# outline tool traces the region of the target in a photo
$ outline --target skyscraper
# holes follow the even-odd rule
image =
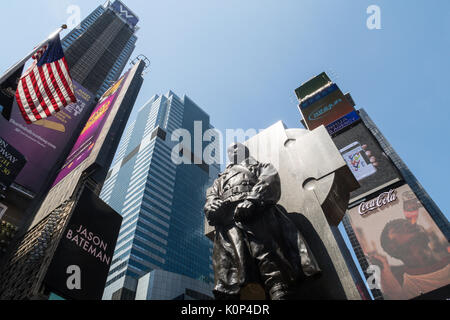
[[[213,277],[211,256],[212,245],[204,235],[204,217],[203,210],[206,189],[209,185],[212,177],[218,175],[220,165],[211,165],[198,161],[194,164],[174,164],[171,157],[176,142],[171,140],[176,134],[175,130],[181,128],[187,130],[193,138],[201,122],[201,135],[211,127],[208,115],[186,96],[182,99],[170,91],[167,95],[152,97],[138,112],[136,119],[128,124],[100,195],[103,200],[123,216],[123,221],[104,293],[103,299],[134,299],[138,279],[152,270],[160,269],[195,279],[202,279],[212,282]],[[182,152],[190,158],[203,159],[195,149],[193,140],[190,149],[184,148]]]
[[[117,80],[121,74],[135,47],[137,39],[136,35],[138,19],[136,15],[132,12],[120,1],[108,1],[103,5],[98,7],[62,40],[62,44],[73,79],[90,91],[95,93],[98,98],[109,88],[111,84]]]

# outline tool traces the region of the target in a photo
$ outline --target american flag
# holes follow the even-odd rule
[[[76,102],[73,85],[69,70],[61,44],[59,36],[57,36],[52,40],[50,40],[48,44],[39,49],[33,56],[34,62],[30,67],[22,76],[19,82],[16,93],[16,99],[20,110],[26,122],[30,124],[36,121],[50,117],[66,106]]]

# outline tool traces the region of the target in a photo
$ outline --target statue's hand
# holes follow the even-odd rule
[[[234,220],[237,222],[243,222],[247,221],[251,218],[252,214],[254,211],[255,207],[254,203],[248,200],[245,200],[245,201],[238,204],[235,209],[234,216]]]
[[[205,210],[208,221],[210,225],[214,225],[218,223],[220,219],[219,218],[221,209],[223,202],[224,201],[219,200],[215,200],[205,206]]]
[[[216,201],[212,202],[209,208],[209,210],[214,212],[219,210],[221,208],[223,201],[221,200],[214,200]]]

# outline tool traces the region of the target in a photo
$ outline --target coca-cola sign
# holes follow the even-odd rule
[[[359,206],[358,210],[360,215],[363,215],[387,205],[397,200],[397,197],[396,190],[393,189],[388,192],[381,193],[378,197],[366,202],[362,202]]]

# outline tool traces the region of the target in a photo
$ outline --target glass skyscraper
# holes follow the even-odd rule
[[[199,164],[175,164],[172,160],[172,151],[181,154],[175,147],[179,142],[175,130],[181,128],[190,133],[192,138],[190,151],[184,146],[182,153],[192,159],[203,159],[194,147],[194,133],[201,122],[201,136],[207,130],[212,128],[207,114],[186,96],[181,99],[172,92],[162,96],[155,96],[139,109],[135,120],[129,123],[123,135],[112,165],[100,195],[102,199],[123,216],[123,221],[104,293],[103,299],[134,299],[139,278],[153,270],[163,270],[207,282],[213,282],[212,259],[211,261],[212,243],[204,235],[204,215],[203,210],[206,190],[220,171],[219,165],[208,165],[203,161],[194,161]],[[202,151],[206,144],[202,142]]]
[[[135,34],[137,30],[136,24],[138,19],[122,2],[118,1],[112,2],[108,1],[103,5],[98,7],[62,40],[62,44],[72,77],[85,88],[94,93],[99,97],[119,78],[129,59],[135,47],[137,39]]]

